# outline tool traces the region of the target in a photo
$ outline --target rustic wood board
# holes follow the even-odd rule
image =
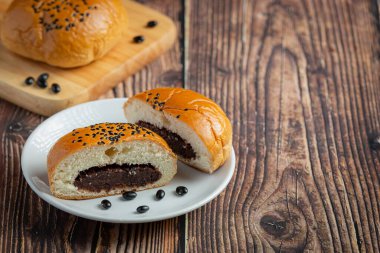
[[[106,91],[159,56],[172,46],[176,37],[176,29],[171,19],[158,12],[133,1],[126,1],[125,5],[129,15],[126,35],[115,48],[110,51],[105,57],[86,66],[72,69],[64,69],[53,67],[43,63],[39,63],[13,54],[0,45],[0,97],[5,99],[31,111],[47,116],[70,106],[97,98]],[[50,73],[49,83],[59,83],[63,90],[58,94],[54,94],[48,89],[41,89],[36,86],[26,86],[23,82],[27,76],[36,76],[44,72]],[[133,42],[133,37],[137,35],[143,35],[145,39],[144,43],[138,44]],[[154,28],[147,28],[146,23],[150,20],[156,20],[159,24]],[[0,13],[4,12],[9,1],[0,1]]]

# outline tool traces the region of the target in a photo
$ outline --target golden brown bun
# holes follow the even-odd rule
[[[179,159],[192,166],[206,172],[211,173],[220,167],[230,156],[232,144],[232,130],[231,123],[222,109],[212,100],[194,91],[181,88],[170,88],[166,87],[162,88],[158,88],[146,91],[129,98],[124,107],[127,119],[129,119],[130,114],[135,114],[127,109],[136,99],[148,105],[148,106],[166,117],[155,117],[165,122],[169,115],[176,120],[186,124],[202,141],[208,150],[210,155],[211,164],[207,169],[202,164],[197,165],[190,160],[182,159],[179,153]],[[137,122],[143,113],[137,111],[132,122]],[[189,142],[188,137],[175,132]],[[175,121],[167,125],[174,126]],[[157,122],[151,121],[154,125]],[[178,129],[182,127],[175,127]]]
[[[13,52],[28,58],[47,63],[51,65],[65,68],[81,66],[85,65],[105,55],[119,41],[125,30],[126,20],[126,15],[122,0],[70,0],[66,1],[50,0],[14,0],[5,13],[1,26],[1,39],[4,46]]]
[[[163,139],[152,131],[145,129],[134,124],[124,123],[102,123],[82,128],[75,129],[71,132],[60,138],[51,149],[48,155],[47,165],[48,169],[48,175],[51,192],[57,197],[65,199],[85,199],[110,195],[119,194],[121,189],[111,192],[101,192],[87,195],[79,192],[74,194],[64,194],[55,188],[55,182],[60,181],[67,180],[67,178],[61,178],[57,179],[57,171],[63,162],[67,158],[71,158],[73,154],[86,150],[93,153],[97,148],[102,147],[106,148],[116,147],[137,141],[140,143],[149,143],[154,142],[171,157],[173,157],[172,168],[175,168],[174,174],[169,175],[170,178],[165,179],[164,185],[175,175],[176,171],[176,157]],[[70,172],[73,169],[68,166],[64,166],[62,174],[72,174],[77,175],[80,171]],[[161,186],[161,182],[156,183],[135,189],[140,190]],[[144,158],[140,157],[138,160],[143,163]]]

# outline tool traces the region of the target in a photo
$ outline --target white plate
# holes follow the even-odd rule
[[[235,168],[235,155],[233,149],[230,157],[222,167],[211,175],[200,172],[179,162],[177,175],[168,185],[161,187],[166,193],[165,198],[160,201],[154,199],[157,188],[139,192],[136,198],[131,201],[124,201],[120,195],[88,200],[64,200],[54,197],[49,190],[47,174],[47,154],[54,143],[62,136],[76,128],[102,122],[126,122],[122,107],[126,99],[122,99],[114,99],[100,100],[75,106],[58,113],[48,119],[35,129],[26,142],[22,154],[21,163],[24,176],[31,188],[45,201],[59,209],[78,216],[94,220],[119,223],[137,223],[161,220],[181,215],[200,207],[215,198],[227,185],[231,179]],[[184,186],[188,187],[188,193],[180,198],[175,193],[176,186]],[[113,207],[104,211],[99,205],[102,199],[107,199],[111,201]],[[147,213],[141,214],[136,213],[136,208],[142,205],[147,205],[151,208]]]

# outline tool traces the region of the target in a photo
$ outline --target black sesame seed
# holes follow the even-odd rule
[[[53,83],[51,89],[53,93],[59,93],[61,90],[61,88],[59,84],[55,83]]]
[[[143,40],[145,40],[143,36],[139,35],[140,36],[135,36],[133,39],[134,42],[137,43],[141,43],[145,41]]]
[[[43,73],[39,75],[41,76],[38,77],[38,80],[43,81],[47,81],[49,77],[49,74],[47,73]]]
[[[180,115],[177,115],[176,118],[180,118]]]
[[[136,199],[137,193],[132,191],[127,191],[126,193],[125,191],[122,195],[125,200],[133,200],[135,197]]]
[[[106,199],[105,199],[101,201],[101,206],[105,209],[109,209],[112,205],[110,201]]]
[[[159,200],[163,199],[165,196],[165,191],[160,189],[160,190],[157,191],[156,195],[156,199]]]
[[[149,206],[143,205],[144,206],[140,206],[135,210],[139,213],[144,213],[148,211],[149,210]]]
[[[156,26],[157,26],[158,22],[154,20],[152,20],[147,23],[147,27],[152,28]]]
[[[34,84],[35,80],[33,77],[27,77],[25,80],[25,84],[27,85],[31,85]]]
[[[186,187],[182,186],[178,186],[176,189],[176,191],[177,195],[181,196],[185,195],[188,191],[188,189]]]
[[[38,87],[43,88],[47,88],[48,86],[47,81],[41,80],[37,80],[37,83]]]

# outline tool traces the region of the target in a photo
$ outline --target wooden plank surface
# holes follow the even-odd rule
[[[234,126],[234,146],[237,157],[237,169],[232,181],[224,192],[209,204],[184,216],[156,223],[128,225],[111,224],[89,221],[66,214],[42,202],[27,186],[21,174],[19,159],[23,143],[29,134],[43,118],[0,100],[0,136],[0,181],[4,187],[0,188],[0,252],[63,252],[186,252],[380,252],[380,151],[371,150],[368,143],[369,134],[380,131],[379,70],[379,48],[380,30],[378,1],[328,0],[279,0],[199,1],[150,0],[143,2],[164,12],[175,20],[179,33],[174,49],[107,93],[102,97],[116,97],[129,96],[148,88],[167,85],[182,86],[196,90],[214,99],[225,109]]]
[[[215,99],[226,110],[234,124],[234,145],[238,159],[238,168],[234,179],[225,192],[213,202],[189,214],[188,248],[190,252],[250,252],[254,251],[283,252],[379,252],[380,235],[379,210],[380,199],[379,180],[379,154],[370,150],[367,139],[368,133],[379,130],[379,43],[378,16],[371,14],[375,7],[371,1],[283,0],[279,1],[224,1],[224,5],[217,1],[189,1],[190,15],[187,82],[186,87],[199,91]]]
[[[131,75],[161,55],[172,46],[176,38],[176,29],[171,19],[152,9],[130,0],[125,0],[125,7],[128,14],[128,24],[125,24],[125,33],[118,44],[99,60],[82,67],[66,69],[58,68],[24,58],[12,53],[0,44],[0,97],[36,113],[48,116],[73,105],[95,99],[124,79]],[[59,83],[63,90],[58,94],[54,94],[48,89],[42,89],[35,86],[26,86],[24,82],[26,77],[31,76],[37,78],[40,74],[49,72],[49,88],[52,83]],[[0,21],[9,3],[9,0],[0,0]],[[146,23],[151,20],[156,20],[159,24],[154,28],[147,28]],[[141,34],[145,39],[143,43],[134,43],[133,38]]]
[[[0,252],[59,252],[178,252],[180,248],[181,217],[154,223],[125,225],[96,222],[76,217],[63,212],[47,204],[31,191],[22,175],[20,164],[21,151],[26,139],[32,131],[44,118],[13,105],[3,100],[0,100],[0,128],[0,183],[5,187],[0,187]],[[147,89],[159,86],[160,83],[173,86],[182,86],[181,78],[182,74],[180,59],[180,41],[181,35],[179,34],[173,48],[156,61],[149,65],[133,76],[105,94],[100,98],[121,97],[127,97]],[[148,3],[148,5],[176,20],[176,27],[180,32],[180,24],[178,20],[178,14],[181,10],[181,4],[173,1],[161,0]]]

